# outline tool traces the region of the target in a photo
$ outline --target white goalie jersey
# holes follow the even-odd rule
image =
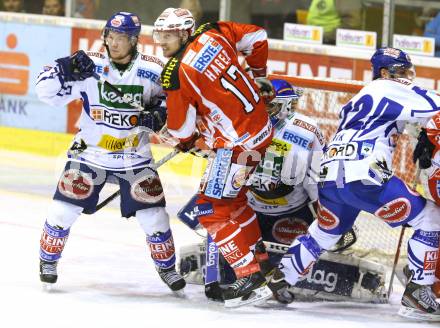
[[[277,215],[290,212],[303,206],[308,201],[316,201],[318,197],[317,182],[320,161],[325,143],[324,138],[315,121],[297,112],[291,114],[284,120],[277,123],[274,128],[274,136],[270,146],[267,150],[264,158],[249,181],[250,189],[247,193],[249,204],[255,211],[270,215]]]
[[[115,171],[133,168],[141,168],[152,163],[152,156],[147,132],[137,127],[139,110],[126,103],[107,86],[92,77],[83,81],[65,82],[59,75],[59,69],[57,63],[52,67],[47,67],[39,75],[36,84],[36,92],[40,100],[52,106],[63,106],[76,99],[81,99],[83,104],[79,124],[79,132],[76,134],[72,148],[77,151],[69,150],[68,156],[71,161],[82,162],[93,166]],[[98,75],[102,75],[107,81],[136,102],[145,105],[157,104],[164,95],[161,87],[160,76],[164,64],[157,57],[144,55],[137,53],[127,69],[121,74],[105,53],[87,52],[88,56],[93,60],[96,66],[95,70]]]

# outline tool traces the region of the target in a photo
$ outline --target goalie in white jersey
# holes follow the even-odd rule
[[[54,106],[62,106],[76,99],[81,99],[83,104],[79,125],[79,130],[68,153],[68,160],[57,187],[44,228],[40,243],[40,279],[45,283],[55,283],[57,279],[57,265],[72,225],[83,211],[93,212],[96,207],[100,193],[105,183],[111,179],[119,183],[121,194],[121,213],[123,217],[135,216],[146,235],[152,258],[162,280],[174,291],[181,290],[185,285],[185,281],[175,270],[175,257],[174,244],[169,222],[169,217],[165,209],[165,200],[161,183],[157,171],[151,167],[154,163],[150,148],[148,131],[158,131],[166,121],[166,109],[161,106],[161,100],[164,96],[160,81],[160,75],[164,65],[158,57],[143,55],[137,51],[137,44],[141,26],[138,15],[125,12],[118,12],[110,17],[103,31],[103,37],[106,53],[87,53],[79,51],[70,56],[57,59],[54,67],[48,67],[39,75],[36,85],[37,96],[43,101]],[[109,87],[108,83],[102,83],[98,81],[99,76],[118,88],[126,96],[122,98]],[[131,100],[145,107],[145,111],[140,111],[129,103]]]
[[[291,285],[295,284],[310,268],[323,252],[331,247],[338,241],[342,234],[351,228],[361,210],[374,214],[393,228],[407,223],[415,231],[408,243],[408,262],[412,275],[404,293],[399,314],[405,316],[427,320],[440,320],[440,304],[436,302],[432,289],[438,253],[440,230],[440,209],[431,201],[424,198],[410,188],[392,173],[392,156],[395,146],[395,137],[402,133],[406,123],[420,123],[424,126],[428,119],[440,110],[440,96],[435,92],[424,89],[412,83],[415,72],[409,56],[401,50],[393,48],[380,48],[372,57],[373,81],[366,86],[341,109],[339,127],[334,137],[327,147],[321,162],[321,177],[323,182],[319,184],[319,204],[317,213],[318,219],[310,227],[307,234],[300,236],[294,241],[281,262],[279,271],[275,273],[273,283],[282,283],[282,276]]]

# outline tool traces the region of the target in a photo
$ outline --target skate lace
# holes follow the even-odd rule
[[[178,273],[174,271],[170,271],[166,272],[163,271],[159,273],[162,279],[169,285],[181,279],[180,275],[176,274]]]
[[[435,301],[435,297],[430,287],[428,286],[426,286],[420,289],[420,299],[434,309],[438,309],[439,305],[440,304]]]
[[[244,278],[239,279],[235,281],[231,286],[230,284],[230,288],[234,289],[238,289],[242,287],[244,285],[245,285],[248,280],[248,277],[244,277]]]
[[[57,275],[56,264],[57,263],[42,263],[41,268],[42,266],[42,274],[49,275]]]

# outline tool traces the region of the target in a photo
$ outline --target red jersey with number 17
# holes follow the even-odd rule
[[[167,107],[168,113],[167,124],[169,132],[174,136],[184,141],[191,137],[197,128],[204,138],[205,143],[212,149],[241,147],[247,150],[265,147],[270,143],[272,136],[272,126],[263,100],[258,93],[258,87],[241,66],[238,59],[239,52],[244,55],[247,63],[252,69],[265,69],[268,53],[267,35],[264,29],[251,25],[228,22],[206,23],[200,27],[182,50],[169,60],[162,73],[162,85],[167,94]]]

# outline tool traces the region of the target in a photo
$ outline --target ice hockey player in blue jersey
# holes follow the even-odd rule
[[[338,130],[328,145],[321,161],[321,181],[318,186],[319,200],[317,213],[318,219],[309,227],[308,232],[295,240],[282,260],[272,280],[273,284],[286,282],[291,285],[295,284],[301,276],[305,275],[319,257],[337,242],[342,234],[351,228],[361,210],[374,214],[393,228],[406,224],[413,228],[414,232],[408,243],[408,264],[412,275],[403,294],[399,314],[406,317],[435,321],[440,321],[440,305],[435,299],[432,288],[435,278],[435,266],[438,256],[440,229],[440,208],[411,189],[400,179],[392,174],[392,159],[396,138],[402,133],[406,123],[420,123],[423,127],[429,119],[440,110],[440,96],[435,92],[424,89],[414,84],[415,70],[408,55],[399,49],[391,48],[379,48],[371,58],[373,74],[373,81],[366,86],[345,105],[340,109],[340,118]]]
[[[110,181],[119,183],[121,194],[121,213],[123,217],[135,216],[145,233],[153,261],[162,280],[174,291],[183,290],[186,281],[175,271],[175,249],[168,215],[165,209],[165,199],[160,179],[156,170],[151,168],[154,163],[149,143],[149,132],[159,130],[166,122],[166,109],[160,104],[164,96],[160,82],[160,75],[164,65],[157,57],[144,55],[136,51],[141,25],[138,15],[126,12],[118,12],[110,17],[103,30],[105,53],[79,51],[70,56],[57,59],[52,67],[46,67],[38,77],[35,89],[40,100],[53,106],[63,106],[75,99],[81,99],[83,104],[78,131],[68,152],[68,160],[58,183],[46,220],[40,242],[40,278],[43,283],[54,284],[57,280],[57,265],[70,232],[70,228],[84,209],[90,211],[95,210],[100,192],[105,184]],[[125,94],[123,99],[105,84],[95,79],[96,73]],[[140,111],[129,103],[126,98],[144,106],[145,110]]]

